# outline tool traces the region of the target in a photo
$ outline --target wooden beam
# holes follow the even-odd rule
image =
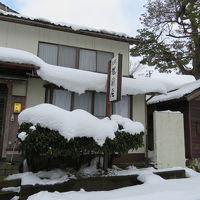
[[[38,66],[33,65],[29,64],[23,64],[10,62],[6,62],[0,61],[0,67],[9,66],[15,67],[19,69],[23,69],[22,68],[24,69],[29,68],[27,69],[32,69],[37,70],[41,68]]]

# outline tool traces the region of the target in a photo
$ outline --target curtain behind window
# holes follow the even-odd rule
[[[61,66],[73,68],[75,68],[76,54],[76,48],[63,46],[59,46],[58,57],[58,65]]]
[[[88,92],[80,95],[76,93],[74,95],[74,108],[72,109],[82,109],[89,112],[90,113],[91,113],[92,101],[92,93],[90,92]]]
[[[123,96],[121,100],[122,101],[115,102],[113,105],[113,114],[117,114],[122,116],[125,117],[129,118],[130,116],[130,96]]]
[[[39,43],[39,47],[38,56],[43,60],[48,63],[53,65],[57,65],[57,60],[58,50],[58,46],[56,45],[44,43]]]
[[[83,70],[92,71],[96,71],[96,51],[82,49],[80,50],[79,65],[79,69]]]
[[[113,53],[110,53],[98,51],[97,54],[97,72],[106,73],[108,73],[108,63],[113,57]]]
[[[53,100],[52,104],[57,106],[63,109],[70,111],[71,109],[71,92],[64,90],[62,90],[54,89],[53,94]]]
[[[106,94],[102,93],[95,93],[94,108],[94,115],[97,117],[105,117],[106,107]]]

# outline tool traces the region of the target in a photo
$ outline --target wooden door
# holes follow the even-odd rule
[[[6,105],[7,99],[8,89],[6,85],[4,84],[0,84],[0,155],[2,155],[3,142],[4,132],[5,121],[6,111]]]

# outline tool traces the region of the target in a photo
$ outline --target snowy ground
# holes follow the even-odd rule
[[[80,200],[78,199],[85,200],[103,200],[132,200],[130,199],[139,200],[200,200],[200,191],[199,187],[200,179],[200,174],[190,169],[185,168],[187,178],[181,179],[177,179],[165,180],[157,175],[152,172],[176,170],[184,168],[174,168],[159,170],[152,168],[137,169],[136,167],[130,166],[125,170],[115,167],[109,170],[107,176],[113,176],[137,174],[139,175],[138,178],[144,184],[135,186],[127,187],[110,191],[88,192],[84,191],[83,189],[77,192],[74,191],[62,193],[58,192],[53,192],[53,193],[45,191],[40,192],[29,197],[28,200],[36,200],[40,199],[45,200]],[[7,178],[8,179],[22,178],[22,184],[53,184],[69,180],[69,178],[76,178],[72,175],[71,177],[64,172],[60,170],[55,170],[48,172],[42,172],[34,173],[28,172],[20,174],[12,175]],[[79,173],[84,173],[92,175],[97,174],[97,170],[95,168],[95,160],[93,160],[93,164],[89,167],[84,166],[80,169]]]
[[[200,200],[200,191],[199,187],[200,179],[200,174],[195,172],[191,170],[186,169],[188,178],[181,179],[177,179],[165,180],[158,176],[150,173],[146,173],[151,171],[151,170],[143,170],[147,172],[145,173],[141,173],[138,179],[144,182],[144,184],[136,186],[126,187],[110,191],[91,192],[87,192],[81,189],[79,192],[67,192],[63,193],[55,192],[52,193],[45,191],[40,192],[29,197],[28,200],[36,200],[40,199],[45,200],[80,200],[78,199],[85,200],[100,200],[104,199],[105,200],[133,200],[131,199],[138,200]],[[129,168],[129,173],[131,170]]]

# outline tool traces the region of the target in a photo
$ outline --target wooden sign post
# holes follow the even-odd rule
[[[123,55],[119,54],[113,58],[109,63],[108,68],[108,73],[107,86],[106,103],[106,116],[109,117],[110,117],[111,106],[111,102],[116,102],[121,100],[121,94],[122,76],[122,56]]]
[[[109,60],[108,69],[107,87],[106,100],[106,117],[110,117],[111,113],[111,110],[112,102],[116,102],[121,100],[121,95],[122,77],[122,56],[123,55],[119,54],[118,55],[114,57],[110,62]],[[107,152],[104,153],[103,169],[106,171],[108,167],[108,164],[109,156]]]

